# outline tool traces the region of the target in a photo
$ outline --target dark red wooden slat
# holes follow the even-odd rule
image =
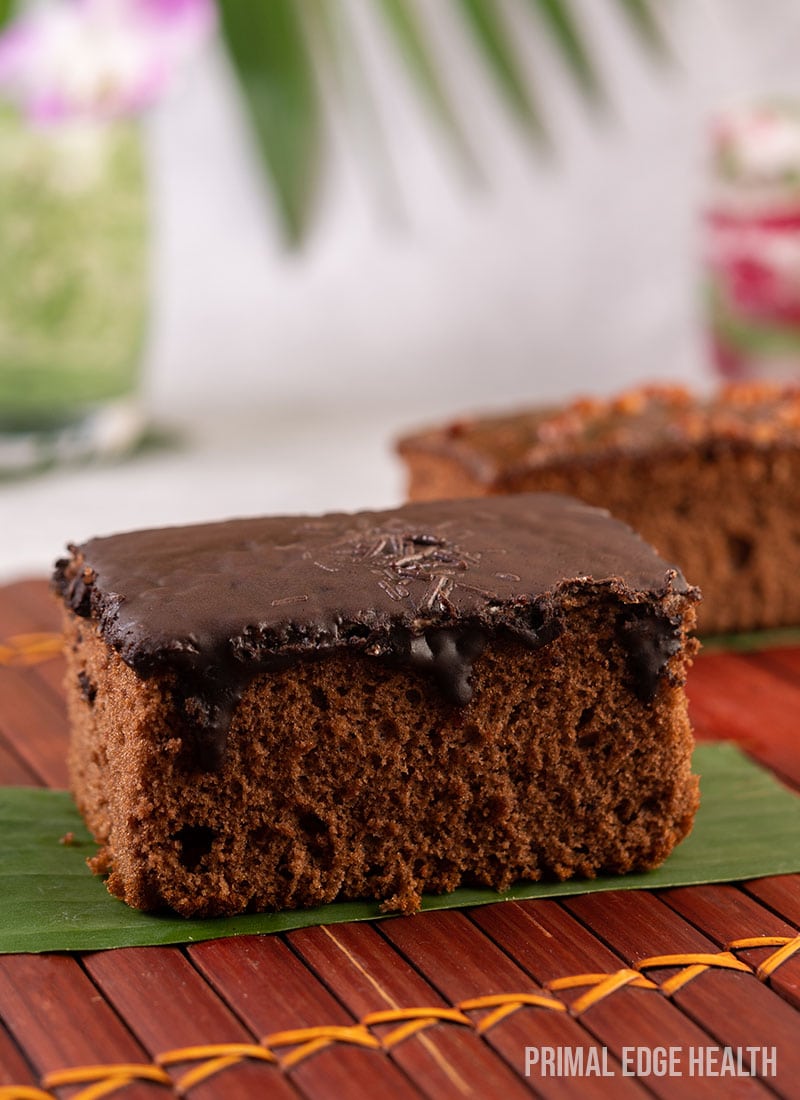
[[[336,992],[357,1019],[374,1011],[419,1006],[452,1007],[368,924],[354,924],[304,929],[288,934],[292,946],[328,986]],[[452,1094],[467,1097],[503,1096],[509,1098],[529,1096],[529,1090],[493,1053],[477,1034],[464,1027],[442,1022],[393,1048],[392,1056],[427,1096],[445,1096]],[[376,1034],[389,1034],[398,1024],[386,1024]]]
[[[38,1082],[30,1066],[23,1056],[14,1040],[4,1026],[0,1023],[0,1086],[20,1085],[37,1086]]]
[[[659,897],[716,942],[720,948],[739,938],[750,938],[757,935],[795,937],[798,929],[780,918],[736,887],[727,885],[715,885],[675,889],[660,892]],[[796,1007],[800,1009],[800,953],[783,964],[769,980],[770,987]],[[757,948],[751,950],[737,951],[736,955],[755,969],[777,948]]]
[[[800,686],[800,647],[779,647],[748,655],[749,663],[762,668],[774,675],[784,678],[796,686]]]
[[[49,581],[38,578],[27,578],[4,587],[3,594],[12,600],[29,623],[28,630],[35,631],[59,631],[61,627],[61,604],[50,588]]]
[[[7,955],[0,957],[0,1015],[28,1061],[39,1075],[77,1065],[129,1062],[150,1064],[147,1054],[96,989],[74,958],[60,955]],[[163,1086],[145,1083],[127,1086],[126,1096],[144,1100],[165,1096]]]
[[[673,995],[673,1001],[721,1044],[733,1047],[778,1047],[778,1075],[766,1083],[785,1096],[791,1096],[794,1085],[800,1077],[800,1046],[797,1042],[799,1017],[794,1009],[752,975],[723,970],[708,970]],[[719,949],[712,939],[702,934],[651,893],[632,891],[618,891],[567,899],[564,903],[569,910],[596,932],[630,965],[650,956],[680,953],[714,953]]]
[[[791,875],[775,876],[750,881],[745,884],[745,889],[760,901],[785,919],[796,925],[800,924],[800,873]]]
[[[474,909],[470,917],[524,969],[541,984],[568,974],[593,973],[613,973],[624,965],[623,960],[613,953],[556,902],[538,900]],[[582,1018],[583,1025],[621,1060],[623,1047],[689,1047],[710,1045],[709,1036],[666,999],[649,991],[627,987],[618,990],[588,1010]],[[681,1097],[714,1100],[720,1095],[718,1081],[698,1077],[681,1080]],[[748,1078],[729,1081],[726,1086],[731,1097],[763,1097],[769,1094],[759,1082]],[[648,1076],[642,1079],[655,1094],[669,1098],[675,1097],[676,1078]],[[571,1003],[586,990],[577,989],[570,998]]]
[[[66,760],[66,749],[68,736],[65,711],[23,670],[0,667],[0,735],[31,770],[49,787],[66,788],[69,782]]]
[[[326,958],[321,929],[290,934],[292,947],[313,965],[329,989],[277,938],[219,941],[190,948],[190,956],[209,986],[175,949],[134,949],[117,975],[115,963],[125,951],[92,955],[86,963],[103,996],[73,959],[54,956],[0,957],[0,1013],[10,1031],[0,1030],[0,1083],[32,1083],[38,1073],[82,1062],[144,1061],[164,1046],[252,1034],[327,1023],[351,1024],[369,1003],[359,964],[395,995],[434,987],[447,1005],[469,995],[538,989],[541,982],[574,969],[609,969],[647,954],[717,949],[727,935],[727,917],[739,915],[742,936],[796,927],[800,913],[800,875],[760,880],[746,884],[747,895],[730,888],[687,888],[660,902],[652,895],[626,895],[620,912],[612,894],[568,902],[580,925],[555,903],[534,902],[476,910],[471,923],[461,914],[445,913],[388,922],[375,928],[351,926],[330,930],[346,947],[351,960],[336,946]],[[675,995],[674,1004],[649,991],[622,990],[588,1010],[579,1023],[546,1010],[524,1008],[507,1018],[482,1040],[454,1025],[441,1025],[395,1049],[396,1066],[382,1053],[335,1045],[310,1057],[280,1078],[272,1066],[250,1065],[227,1071],[190,1093],[202,1098],[233,1095],[239,1079],[254,1083],[250,1095],[268,1079],[313,1098],[420,1095],[412,1082],[428,1040],[456,1063],[456,1044],[484,1042],[519,1074],[526,1045],[618,1045],[627,1019],[638,1024],[635,1042],[651,1044],[662,1012],[666,1035],[710,1034],[736,1046],[739,1033],[758,1046],[780,1043],[778,1085],[785,1095],[785,1032],[790,1023],[798,1035],[798,1016],[786,1001],[797,1000],[796,959],[770,979],[785,1000],[750,976],[708,971]],[[700,734],[742,740],[753,756],[800,784],[800,740],[795,719],[800,712],[800,646],[750,655],[718,654],[700,658],[690,676],[689,690]],[[27,668],[0,669],[0,782],[30,782],[37,777],[63,787],[66,738],[60,659]],[[0,590],[0,642],[10,634],[59,628],[59,613],[45,582],[29,581]],[[608,1083],[585,1078],[536,1086],[544,1096],[609,1096]],[[761,1086],[748,1080],[717,1082],[727,1095],[745,1095]],[[643,1094],[637,1082],[618,1078],[610,1084],[615,1096]],[[127,1087],[124,1096],[164,1096],[163,1087],[142,1084]],[[527,941],[513,914],[529,910],[538,914]],[[458,1096],[460,1091],[442,1092],[434,1069],[424,1082],[428,1096]],[[465,1058],[456,1065],[478,1086],[480,1065]],[[556,936],[548,913],[558,912],[572,939]],[[14,731],[12,750],[1,743],[4,720]],[[753,951],[742,956],[756,966],[766,952]],[[395,941],[411,965],[385,945]],[[14,959],[28,960],[15,970]]]
[[[11,636],[44,630],[48,631],[60,629],[58,614],[44,619],[40,619],[31,615],[30,611],[21,595],[22,590],[19,584],[0,586],[0,641],[4,641]]]
[[[14,752],[44,785],[63,788],[67,786],[66,751],[68,730],[62,683],[64,672],[63,659],[52,658],[47,661],[29,666],[0,666],[0,737],[12,747]],[[49,617],[32,618],[24,593],[37,591],[37,582],[23,582],[0,588],[0,644],[15,635],[58,628],[58,610],[54,607]],[[38,588],[49,602],[46,583],[38,582]]]
[[[10,746],[0,741],[0,785],[15,786],[42,786],[42,781],[32,768],[25,763]]]
[[[189,954],[198,969],[222,996],[231,1003],[250,1029],[260,1037],[279,1031],[323,1025],[353,1025],[357,1021],[278,937],[248,936],[208,942],[191,946]],[[383,1053],[337,1042],[305,1058],[287,1072],[304,1095],[315,1100],[374,1100],[379,1097],[383,1100],[406,1100],[420,1095],[414,1085]]]
[[[168,1050],[209,1043],[254,1042],[256,1037],[244,1027],[177,947],[122,948],[85,956],[84,965],[106,998],[123,1018],[151,1058]],[[269,1094],[279,1100],[297,1097],[298,1093],[277,1066],[246,1060],[191,1088],[192,1100],[229,1100],[230,1096]],[[195,1063],[187,1062],[167,1069],[175,1080]]]
[[[547,994],[539,985],[459,911],[442,911],[422,914],[410,919],[394,919],[383,922],[377,927],[451,1003],[475,996],[524,992]],[[600,1052],[601,1048],[578,1022],[567,1015],[544,1008],[522,1008],[485,1033],[486,1040],[520,1074],[524,1073],[526,1047],[537,1046],[583,1048],[587,1059],[590,1047]],[[608,1097],[608,1081],[594,1077],[568,1078],[538,1077],[531,1083],[542,1096]],[[643,1089],[631,1078],[619,1076],[614,1081],[614,1095],[622,1097],[643,1095]],[[610,1066],[620,1074],[620,1068],[612,1057]]]
[[[64,692],[64,683],[66,672],[66,663],[61,656],[51,657],[39,664],[30,667],[27,671],[30,676],[44,691],[49,693],[61,710],[65,713]]]
[[[800,688],[776,676],[739,655],[724,653],[703,657],[696,661],[689,675],[687,690],[690,702],[690,714],[700,734],[707,737],[735,740],[755,758],[777,771],[800,788],[800,759],[797,716],[800,712]]]
[[[59,609],[45,582],[29,581],[0,588],[0,644],[17,634],[61,631],[61,619]],[[63,682],[65,671],[63,659],[51,657],[44,661],[22,668],[15,666],[26,678],[41,689],[63,712]]]

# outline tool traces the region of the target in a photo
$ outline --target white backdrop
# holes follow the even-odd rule
[[[401,429],[459,411],[615,389],[638,380],[668,378],[698,382],[707,377],[698,302],[698,212],[702,201],[707,118],[720,104],[777,92],[800,95],[800,6],[791,0],[676,0],[662,4],[675,62],[661,67],[635,46],[608,0],[582,0],[614,108],[602,119],[591,117],[541,42],[520,27],[520,48],[529,56],[557,145],[549,158],[522,144],[441,1],[425,5],[487,173],[484,186],[467,186],[367,13],[367,0],[350,0],[353,17],[363,32],[395,182],[383,189],[359,161],[355,131],[334,118],[333,169],[321,197],[314,233],[301,254],[285,252],[223,59],[212,49],[153,119],[150,129],[154,222],[154,310],[146,380],[147,401],[155,420],[179,427],[185,444],[112,468],[65,471],[0,487],[0,579],[45,570],[65,541],[123,528],[269,511],[297,511],[393,504],[402,496],[401,478],[388,443]]]

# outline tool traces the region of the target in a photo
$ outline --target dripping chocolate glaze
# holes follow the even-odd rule
[[[672,655],[680,647],[679,620],[666,615],[656,601],[674,593],[697,599],[697,592],[630,529],[601,510],[555,494],[526,494],[475,500],[411,504],[392,511],[232,520],[224,523],[140,531],[91,540],[56,565],[55,586],[75,613],[97,621],[102,636],[142,678],[173,671],[178,701],[197,739],[198,756],[207,766],[220,763],[228,726],[239,697],[255,675],[346,648],[374,658],[407,664],[428,673],[456,706],[469,703],[471,666],[490,638],[506,631],[534,649],[552,641],[561,630],[560,605],[565,592],[581,585],[604,586],[622,601],[617,633],[627,652],[637,694],[651,699]]]

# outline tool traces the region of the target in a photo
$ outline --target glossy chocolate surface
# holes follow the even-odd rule
[[[216,524],[138,531],[89,541],[56,566],[55,584],[68,606],[79,615],[96,620],[103,637],[141,677],[174,671],[180,703],[196,727],[205,758],[219,760],[233,708],[250,680],[259,673],[344,648],[419,668],[432,675],[448,699],[458,706],[469,702],[471,664],[493,636],[505,631],[532,647],[544,646],[563,629],[559,607],[564,594],[578,586],[601,586],[632,606],[621,639],[629,654],[639,694],[651,697],[671,655],[680,647],[679,621],[665,617],[655,604],[668,593],[694,594],[681,575],[627,527],[601,510],[552,494],[525,494],[512,497],[414,504],[392,511],[233,520]]]

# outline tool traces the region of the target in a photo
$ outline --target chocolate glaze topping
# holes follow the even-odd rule
[[[561,632],[560,600],[567,591],[587,584],[603,586],[619,596],[624,607],[618,628],[640,696],[651,698],[672,654],[680,647],[679,620],[668,616],[656,601],[673,593],[698,598],[677,569],[668,565],[630,529],[601,510],[549,493],[487,499],[413,504],[393,511],[233,520],[224,523],[140,531],[91,540],[56,565],[55,584],[68,606],[79,615],[96,620],[103,637],[142,678],[174,671],[177,698],[198,740],[198,756],[209,765],[220,761],[233,708],[254,675],[339,649],[352,649],[378,659],[402,662],[429,672],[453,704],[469,702],[471,665],[491,637],[506,631],[533,648],[545,645]]]

